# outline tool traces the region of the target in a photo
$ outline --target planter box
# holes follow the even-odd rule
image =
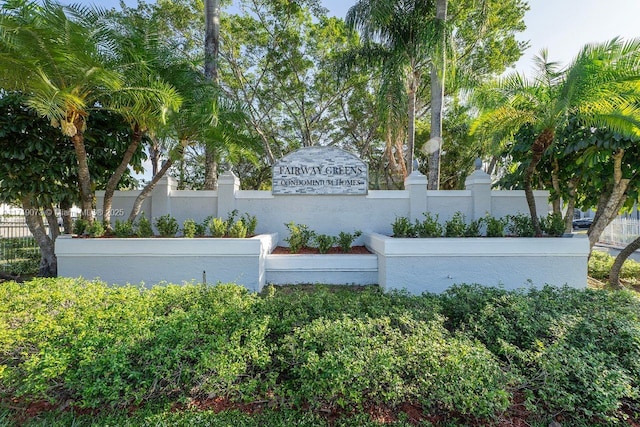
[[[340,285],[345,284],[370,285],[378,283],[378,257],[373,254],[271,254],[266,256],[266,282],[277,285],[292,284],[304,284],[315,283]]]
[[[384,290],[405,289],[414,294],[425,292],[440,293],[454,284],[473,283],[489,286],[499,286],[510,289],[532,286],[541,287],[547,284],[559,286],[566,285],[583,289],[587,284],[587,264],[590,245],[586,236],[576,235],[572,237],[544,238],[428,238],[421,239],[395,238],[375,233],[365,233],[364,242],[368,249],[378,255],[378,283]]]
[[[264,234],[244,239],[218,238],[100,238],[96,239],[74,238],[62,236],[56,240],[56,250],[59,276],[97,278],[110,284],[142,283],[153,285],[161,282],[174,283],[191,282],[202,283],[206,275],[206,283],[233,282],[246,286],[249,290],[260,291],[265,284],[265,257],[276,246],[278,239],[277,234]]]

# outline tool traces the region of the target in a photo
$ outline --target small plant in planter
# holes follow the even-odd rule
[[[246,227],[247,229],[247,236],[251,236],[255,235],[255,231],[257,226],[257,220],[256,216],[248,215],[250,214],[246,213],[243,216],[242,221]]]
[[[73,234],[80,236],[86,233],[86,230],[89,224],[87,220],[79,218],[80,219],[76,219],[73,225]]]
[[[336,243],[337,239],[335,236],[331,236],[324,234],[314,235],[314,241],[316,246],[321,254],[326,254],[333,246]]]
[[[184,238],[194,238],[197,232],[197,226],[196,222],[192,219],[188,219],[184,221],[182,230]]]
[[[290,252],[292,253],[296,253],[300,251],[304,247],[308,247],[313,238],[315,234],[312,230],[309,230],[308,226],[303,224],[295,224],[294,222],[290,222],[285,224],[290,233],[288,237],[283,240],[289,244]]]
[[[466,226],[464,236],[467,237],[478,237],[481,235],[480,228],[482,223],[481,219],[478,219],[473,221]]]
[[[96,220],[94,220],[93,223],[89,224],[86,228],[86,233],[91,237],[101,237],[104,235],[105,231],[102,221]]]
[[[508,229],[511,234],[517,237],[535,237],[535,230],[530,216],[525,214],[518,214],[514,215],[508,216],[509,222]]]
[[[220,238],[224,237],[227,233],[227,222],[220,218],[210,218],[209,223],[208,221],[208,226],[210,233],[213,237]]]
[[[397,217],[392,224],[393,237],[400,238],[415,237],[415,230],[409,219],[406,217]]]
[[[195,226],[195,235],[198,236],[206,236],[207,232],[207,224],[206,219],[204,223],[196,223]]]
[[[415,233],[418,237],[422,238],[441,237],[443,233],[443,229],[442,225],[438,221],[438,215],[433,216],[428,212],[424,212],[425,219],[421,222],[416,220],[414,228],[415,229]]]
[[[347,253],[351,251],[352,245],[356,238],[360,237],[362,233],[360,230],[357,230],[353,233],[340,232],[337,239],[338,244],[343,253]]]
[[[245,238],[247,235],[247,228],[242,220],[239,220],[234,223],[233,224],[229,229],[228,235],[232,238]]]
[[[124,238],[131,237],[135,235],[134,230],[134,224],[130,221],[124,221],[116,220],[114,228],[114,232],[117,237]]]
[[[566,226],[563,218],[561,214],[555,213],[551,213],[544,217],[540,218],[540,224],[542,229],[544,233],[550,236],[558,237],[563,235],[565,231]]]
[[[505,228],[508,223],[508,218],[496,218],[488,215],[482,220],[486,225],[486,237],[505,237]]]
[[[136,229],[135,233],[138,237],[142,238],[146,238],[151,237],[154,235],[151,223],[148,218],[144,214],[144,212],[142,212],[139,219],[135,224],[135,229]]]
[[[445,222],[445,237],[464,237],[467,231],[467,227],[463,213],[459,211],[454,213],[453,217],[449,220]]]
[[[155,225],[161,237],[174,237],[178,231],[179,227],[177,220],[169,214],[167,214],[162,216],[155,219]]]

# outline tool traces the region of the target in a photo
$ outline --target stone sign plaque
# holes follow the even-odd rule
[[[335,194],[356,195],[367,194],[368,186],[368,170],[366,164],[356,156],[336,147],[304,147],[284,157],[275,163],[273,169],[272,194],[298,194],[302,195],[317,194]]]

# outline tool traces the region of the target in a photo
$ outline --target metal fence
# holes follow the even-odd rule
[[[609,224],[605,229],[600,238],[600,242],[618,246],[626,246],[634,240],[640,235],[640,220],[631,218],[617,218]]]
[[[20,215],[0,215],[0,271],[13,274],[19,275],[37,272],[40,256],[39,248],[25,222],[24,216]]]

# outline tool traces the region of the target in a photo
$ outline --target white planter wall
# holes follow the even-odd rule
[[[508,290],[530,286],[541,287],[546,284],[558,286],[566,285],[578,288],[587,287],[587,262],[589,251],[589,243],[586,236],[576,235],[572,237],[548,238],[439,238],[425,239],[393,238],[375,233],[367,233],[364,237],[365,245],[378,256],[378,284],[385,289],[405,289],[414,294],[425,292],[440,293],[455,284],[468,283],[477,283],[488,286],[501,286]]]
[[[267,256],[265,266],[267,283],[278,285],[297,284],[321,284],[340,285],[345,284],[370,285],[378,283],[378,257],[373,254],[273,254]]]
[[[111,284],[136,284],[143,283],[149,286],[163,282],[174,283],[193,282],[202,283],[205,274],[207,283],[214,284],[218,282],[235,282],[241,284],[254,291],[260,291],[265,283],[265,258],[272,250],[278,239],[277,234],[267,234],[245,239],[223,239],[203,238],[197,239],[175,238],[113,238],[95,239],[73,238],[63,235],[56,240],[56,250],[59,276],[73,277],[96,278]]]

